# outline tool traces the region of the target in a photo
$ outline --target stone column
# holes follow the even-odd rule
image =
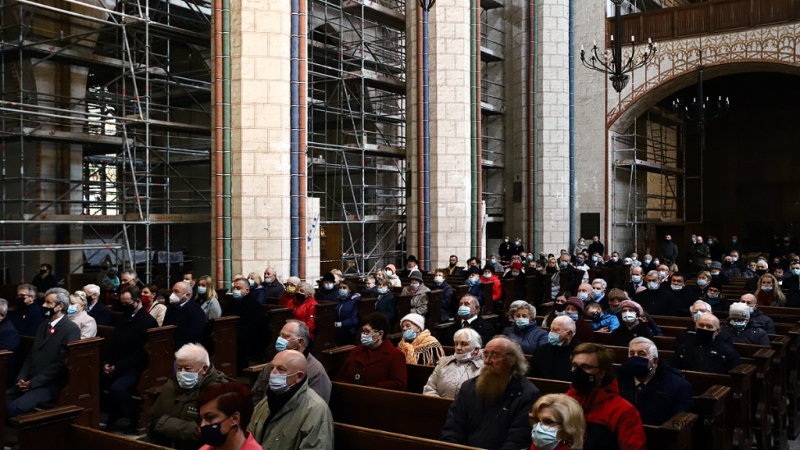
[[[231,2],[231,81],[232,141],[231,145],[232,207],[232,271],[246,274],[251,271],[262,273],[267,266],[273,266],[282,280],[290,275],[290,42],[291,2],[242,0]]]
[[[438,0],[429,16],[430,152],[430,269],[446,266],[450,254],[456,254],[463,262],[470,254],[471,171],[470,158],[471,139],[470,58],[470,2],[466,0]],[[408,62],[407,95],[407,153],[411,177],[405,181],[410,190],[407,214],[408,253],[423,259],[418,253],[418,242],[423,238],[418,229],[417,222],[422,206],[419,201],[419,178],[418,156],[421,151],[417,127],[422,124],[418,111],[419,84],[418,59],[418,15],[423,14],[415,1],[407,4],[407,58]]]

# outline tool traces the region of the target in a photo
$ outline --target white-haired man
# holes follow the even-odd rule
[[[659,426],[679,412],[690,412],[693,402],[693,393],[691,384],[686,380],[681,372],[674,368],[665,361],[659,359],[657,347],[651,340],[644,337],[636,337],[629,344],[629,358],[619,369],[617,378],[619,386],[620,395],[638,409],[643,424]]]
[[[88,315],[95,319],[96,324],[99,325],[109,326],[112,324],[110,311],[103,302],[99,301],[101,293],[100,287],[94,284],[89,284],[83,287],[83,290],[87,297],[87,304],[86,311]]]
[[[567,316],[559,316],[552,321],[548,335],[548,343],[536,349],[531,362],[530,373],[533,377],[566,381],[572,381],[571,358],[572,351],[580,343],[575,339],[576,329],[575,321]]]
[[[167,310],[163,324],[164,326],[175,325],[176,327],[174,340],[175,348],[180,349],[185,345],[191,343],[197,343],[201,342],[205,328],[206,318],[205,313],[197,302],[192,301],[193,290],[190,284],[184,281],[180,281],[174,284],[169,300],[170,305]]]
[[[512,448],[529,448],[531,444],[531,436],[528,415],[533,405],[540,396],[540,392],[532,382],[525,377],[528,365],[520,346],[505,336],[497,335],[487,344],[484,353],[484,366],[477,377],[464,382],[449,410],[447,419],[441,435],[441,441],[476,447],[491,449]]]
[[[212,385],[234,381],[213,367],[210,362],[208,352],[200,344],[186,344],[175,353],[177,368],[176,378],[170,380],[164,385],[158,398],[148,413],[147,435],[150,442],[180,450],[197,450],[200,446],[197,430],[201,420],[197,401],[203,390]]]

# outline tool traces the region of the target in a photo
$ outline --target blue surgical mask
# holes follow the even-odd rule
[[[588,293],[584,292],[580,292],[577,294],[577,298],[584,302],[588,299]]]
[[[199,375],[197,372],[181,371],[176,372],[176,378],[178,382],[179,386],[185,390],[189,390],[195,387],[199,380]]]
[[[253,287],[255,283],[256,282],[252,279],[248,279],[248,280],[250,287]],[[270,283],[270,279],[266,279],[265,282]]]
[[[348,290],[346,289],[339,289],[338,293],[339,297],[346,298],[348,294]]]
[[[327,282],[325,283],[323,283],[324,289],[328,290],[332,290],[334,286],[333,283]]]
[[[704,279],[698,279],[697,281],[697,285],[701,287],[705,287],[708,283],[708,281]]]
[[[796,276],[800,276],[800,269],[792,269],[792,274]]]
[[[458,316],[462,318],[466,319],[472,316],[471,308],[467,306],[460,306],[458,309]]]
[[[584,262],[585,261],[581,258],[576,258],[576,262],[578,265],[582,265]]]
[[[564,261],[560,261],[559,264],[559,265],[561,268],[565,268],[567,267],[568,263]]]
[[[417,333],[412,329],[408,329],[403,331],[403,337],[405,340],[412,341],[417,337]]]
[[[645,265],[649,265],[651,262],[651,260],[649,259],[645,259],[644,262]]]
[[[468,283],[469,286],[474,286],[478,284],[479,280],[476,278],[469,278]]]
[[[372,335],[373,334],[361,334],[360,339],[362,345],[366,347],[369,347],[373,345],[374,341]]]
[[[275,347],[278,352],[280,352],[286,350],[288,345],[289,341],[279,336],[276,341]]]
[[[579,316],[577,312],[575,313],[569,313],[567,314],[572,320],[576,322],[579,320]]]
[[[198,287],[198,293],[202,295],[205,295],[207,293],[207,289],[208,288],[200,286],[202,287]]]
[[[702,315],[706,314],[705,312],[699,311],[695,313],[693,317],[695,323],[697,322]]]
[[[602,290],[600,290],[594,289],[592,292],[592,296],[594,300],[600,299],[603,295],[603,294]]]
[[[290,386],[288,386],[286,380],[288,376],[296,375],[297,372],[290,374],[270,374],[269,383],[269,389],[277,394],[282,394],[289,390]]]
[[[558,428],[545,426],[542,422],[538,422],[532,429],[531,435],[533,444],[539,449],[550,448],[558,442],[557,434],[558,432]]]
[[[564,344],[563,343],[560,339],[560,335],[552,331],[548,333],[548,341],[550,345],[557,346],[561,346]]]
[[[382,295],[387,293],[388,291],[388,290],[385,286],[382,286],[378,287],[378,293]]]
[[[591,258],[593,262],[597,262],[598,261],[598,257],[594,256],[591,257],[593,258]]]
[[[737,321],[733,320],[728,320],[732,327],[733,327],[737,330],[741,331],[745,328],[747,324],[747,320]]]
[[[765,292],[769,292],[773,290],[773,287],[771,286],[763,286],[762,285],[761,290]]]
[[[652,290],[656,290],[659,288],[660,284],[659,282],[651,281],[653,282],[648,282],[647,285],[648,289]]]
[[[754,312],[754,308],[752,307],[748,307],[749,313],[752,315]]]
[[[496,259],[492,259],[489,261],[493,264],[496,264],[497,262],[497,260]]]
[[[516,318],[515,321],[515,326],[520,329],[522,329],[530,325],[530,319],[526,318]]]
[[[632,282],[637,284],[641,282],[642,279],[640,275],[631,275],[630,279],[631,281]]]
[[[68,307],[67,312],[68,315],[73,315],[77,313],[77,306],[72,304]]]
[[[241,290],[234,290],[232,293],[233,298],[238,299],[239,299],[242,297],[242,293]]]

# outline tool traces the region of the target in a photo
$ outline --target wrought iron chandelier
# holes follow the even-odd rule
[[[672,102],[672,108],[674,112],[679,118],[703,125],[706,121],[715,119],[724,115],[728,110],[730,106],[730,102],[728,97],[718,96],[715,101],[706,96],[704,90],[704,79],[703,75],[704,67],[702,63],[702,50],[699,50],[700,63],[697,67],[698,76],[697,89],[696,95],[690,104],[685,104],[678,98]]]

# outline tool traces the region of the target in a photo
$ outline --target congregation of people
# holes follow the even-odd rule
[[[361,278],[332,270],[315,283],[291,276],[282,279],[274,269],[234,275],[229,289],[218,289],[213,277],[186,271],[171,287],[142,283],[134,269],[118,270],[104,262],[97,282],[72,293],[58,286],[50,265],[44,264],[32,282],[19,285],[12,303],[0,298],[0,350],[19,351],[22,336],[34,339],[26,357],[10,361],[5,410],[6,419],[29,413],[57,398],[65,383],[65,344],[98,336],[98,327],[113,327],[113,334],[100,361],[105,430],[135,434],[142,405],[135,390],[149,359],[144,347],[148,330],[174,325],[174,376],[162,386],[147,413],[145,440],[175,449],[334,449],[334,416],[330,404],[336,382],[406,393],[410,387],[409,366],[427,366],[431,372],[419,394],[452,400],[439,440],[485,449],[646,449],[645,425],[658,426],[680,413],[692,411],[694,395],[684,371],[726,374],[741,363],[736,344],[768,346],[777,329],[764,307],[800,307],[800,258],[791,249],[791,238],[775,240],[776,247],[744,258],[735,238],[726,252],[715,237],[692,236],[686,248],[688,266],[678,268],[679,247],[667,234],[652,254],[608,252],[598,237],[579,240],[573,249],[554,254],[526,252],[521,240],[508,238],[483,262],[471,256],[462,267],[454,254],[445,266],[427,273],[412,254],[404,259],[402,271],[390,263]],[[236,315],[236,378],[211,364],[207,322]],[[692,324],[675,337],[670,360],[660,358],[657,340],[665,334],[658,322],[661,317],[685,318]],[[326,367],[314,353],[315,338],[332,327],[336,347],[347,350],[338,367]],[[270,334],[264,305],[290,309],[292,317]],[[536,379],[568,383],[565,393],[542,393]],[[318,321],[317,310],[320,304],[336,303],[330,322]],[[627,359],[615,369],[614,347],[627,347]],[[613,280],[592,276],[605,267],[623,275]],[[244,382],[244,373],[260,362],[252,383]],[[532,299],[533,279],[540,283],[541,298]],[[375,307],[360,315],[360,306],[369,299]],[[378,414],[387,405],[377,405],[363,414]],[[408,310],[400,312],[401,301],[407,301]]]

